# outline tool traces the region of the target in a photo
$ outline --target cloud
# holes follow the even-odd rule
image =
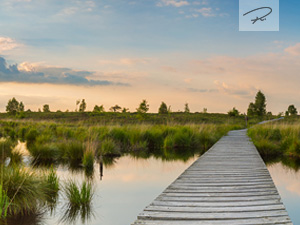
[[[161,0],[161,1],[157,3],[157,6],[161,7],[164,6],[169,6],[180,7],[190,5],[189,2],[188,2],[184,0]]]
[[[91,86],[106,85],[104,86],[111,85],[127,86],[130,84],[117,82],[112,82],[108,80],[101,80],[89,79],[89,77],[94,75],[94,72],[86,71],[76,71],[68,68],[46,67],[37,67],[29,63],[22,63],[18,68],[18,64],[12,65],[7,65],[6,60],[0,56],[0,82],[6,82],[29,83],[39,83],[58,84],[81,85]]]
[[[254,95],[254,94],[259,90],[254,87],[250,85],[238,85],[240,86],[234,85],[229,85],[224,82],[221,82],[217,80],[213,82],[219,90],[219,92],[224,93],[231,95],[233,95],[239,97],[250,97]]]
[[[194,10],[202,15],[202,16],[207,17],[212,17],[216,16],[215,12],[214,14],[212,8],[208,7],[204,7],[200,9],[198,9]]]
[[[14,49],[18,47],[19,46],[21,45],[19,44],[14,40],[8,37],[0,37],[0,53],[4,51],[6,51]]]
[[[122,58],[118,60],[100,60],[99,63],[101,65],[117,65],[121,66],[123,65],[128,66],[132,66],[140,64],[146,64],[150,63],[151,59],[145,58]]]
[[[291,46],[285,49],[285,53],[286,52],[290,54],[295,56],[299,56],[300,54],[300,43],[295,44],[297,45]]]
[[[205,93],[218,92],[218,90],[216,89],[205,89],[191,88],[187,88],[186,90],[190,92],[192,92],[197,93],[195,92],[201,93]]]

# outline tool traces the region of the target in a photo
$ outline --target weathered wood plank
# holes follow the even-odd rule
[[[219,140],[215,145],[196,161],[186,170],[160,195],[147,207],[138,215],[138,219],[134,223],[134,225],[199,225],[203,224],[207,225],[228,224],[232,225],[269,224],[292,224],[271,177],[262,159],[246,134],[246,130],[233,131]]]

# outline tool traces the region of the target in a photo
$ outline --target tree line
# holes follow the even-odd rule
[[[23,112],[25,112],[25,107],[23,103],[24,102],[21,102],[17,101],[15,97],[14,97],[8,101],[6,108],[6,112],[8,113],[15,114]],[[136,112],[139,114],[146,114],[149,110],[149,106],[148,102],[145,99],[140,103],[138,108],[136,108]],[[76,100],[76,107],[75,112],[85,112],[87,107],[87,104],[84,99],[80,100]],[[171,113],[171,106],[167,106],[166,102],[162,102],[158,110],[159,115],[160,114],[166,114]],[[111,112],[120,112],[125,113],[129,112],[129,109],[125,107],[122,107],[117,104],[115,105],[110,107],[109,110]],[[100,113],[102,112],[106,112],[104,106],[102,105],[95,105],[92,112],[96,112]],[[49,104],[45,104],[44,106],[43,104],[42,110],[38,109],[39,112],[43,112],[47,113],[51,112]],[[186,113],[190,113],[190,111],[188,103],[185,103],[184,108],[184,112]],[[27,112],[31,112],[30,108],[29,110],[28,108]]]
[[[244,115],[247,115],[249,117],[262,117],[272,115],[272,112],[267,112],[266,106],[267,106],[266,102],[266,98],[264,94],[259,90],[256,95],[255,97],[255,101],[254,102],[250,102],[247,110],[247,114]],[[285,113],[285,116],[293,116],[298,115],[298,113],[296,107],[293,105],[289,105],[287,110]],[[236,116],[240,115],[240,113],[234,106],[233,109],[228,112],[228,115],[231,116]],[[279,116],[283,116],[284,114],[283,112],[282,112],[277,115]]]
[[[250,102],[247,110],[247,114],[243,114],[249,117],[261,117],[273,114],[271,112],[267,112],[266,107],[266,98],[264,94],[260,91],[258,91],[255,97],[255,102]],[[25,111],[25,107],[23,103],[18,101],[14,97],[8,101],[6,108],[6,112],[13,114],[21,113]],[[139,115],[144,116],[149,110],[149,105],[146,99],[143,99],[136,110]],[[84,99],[76,101],[76,107],[75,112],[86,112],[87,104]],[[121,113],[125,113],[129,112],[129,109],[125,107],[121,107],[121,106],[117,104],[110,107],[109,110],[110,112]],[[171,113],[171,106],[166,104],[165,102],[161,102],[158,112],[160,114],[167,114]],[[284,116],[293,116],[298,114],[297,108],[293,105],[289,105],[287,110]],[[103,105],[95,105],[92,112],[99,113],[106,112]],[[233,109],[227,112],[229,116],[238,116],[242,114],[234,106]],[[49,104],[44,104],[42,110],[39,109],[38,111],[47,113],[51,112]],[[185,103],[183,113],[190,113],[190,109],[188,103]],[[203,108],[203,113],[207,113],[207,108]],[[279,116],[283,116],[284,113],[280,113]],[[26,110],[30,112],[32,110]]]

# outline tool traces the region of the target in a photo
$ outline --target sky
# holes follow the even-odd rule
[[[259,89],[267,96],[267,109],[275,114],[285,111],[291,103],[300,109],[299,87],[300,55],[299,0],[280,0],[280,31],[269,31],[251,32],[239,31],[239,0],[64,0],[0,0],[0,112],[4,111],[8,100],[13,97],[25,103],[25,109],[37,110],[45,104],[49,104],[51,110],[75,110],[77,99],[86,99],[87,109],[92,110],[95,105],[103,105],[107,111],[112,105],[118,104],[134,112],[143,98],[149,102],[151,112],[156,112],[162,100],[170,105],[173,111],[184,110],[184,104],[188,103],[192,112],[201,112],[205,107],[210,112],[225,113],[235,106],[240,112],[246,112],[249,103],[254,100],[255,95]],[[270,0],[261,0],[266,6]]]

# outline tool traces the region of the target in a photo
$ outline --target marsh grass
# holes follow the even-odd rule
[[[120,149],[119,151],[119,146],[117,145],[113,139],[109,138],[106,139],[101,142],[100,155],[109,156],[120,156],[121,154]]]
[[[274,156],[279,156],[283,155],[300,158],[300,122],[290,123],[285,123],[281,122],[279,123],[272,123],[254,126],[248,130],[248,133],[261,155]]]
[[[68,201],[67,205],[66,206],[66,211],[64,215],[61,220],[61,221],[65,222],[72,223],[76,221],[78,216],[80,215],[82,222],[83,223],[84,223],[93,215],[92,204],[92,199],[94,194],[94,190],[91,184],[85,181],[82,183],[81,187],[71,180],[68,180],[64,187],[65,195]]]
[[[51,197],[55,196],[55,198],[58,194],[59,188],[60,190],[59,185],[59,179],[57,175],[55,170],[54,169],[52,165],[50,169],[50,170],[47,176],[47,182],[48,186],[49,194]]]
[[[3,182],[3,188],[7,193],[7,195],[10,200],[9,206],[7,212],[9,216],[18,215],[27,215],[34,214],[38,212],[42,209],[45,204],[47,199],[48,187],[45,181],[45,176],[34,171],[30,169],[26,169],[21,167],[4,167],[2,176]]]
[[[6,158],[11,156],[12,151],[15,147],[17,144],[17,142],[12,140],[13,139],[7,138],[1,138],[0,141],[0,161],[4,162],[6,159]]]
[[[82,142],[75,140],[71,140],[67,142],[67,145],[66,150],[64,156],[65,159],[69,160],[74,163],[79,162],[81,162],[84,152],[84,144]]]
[[[2,184],[0,184],[0,219],[5,219],[7,217],[7,213],[9,205],[9,199],[7,195],[7,193],[3,188]]]

